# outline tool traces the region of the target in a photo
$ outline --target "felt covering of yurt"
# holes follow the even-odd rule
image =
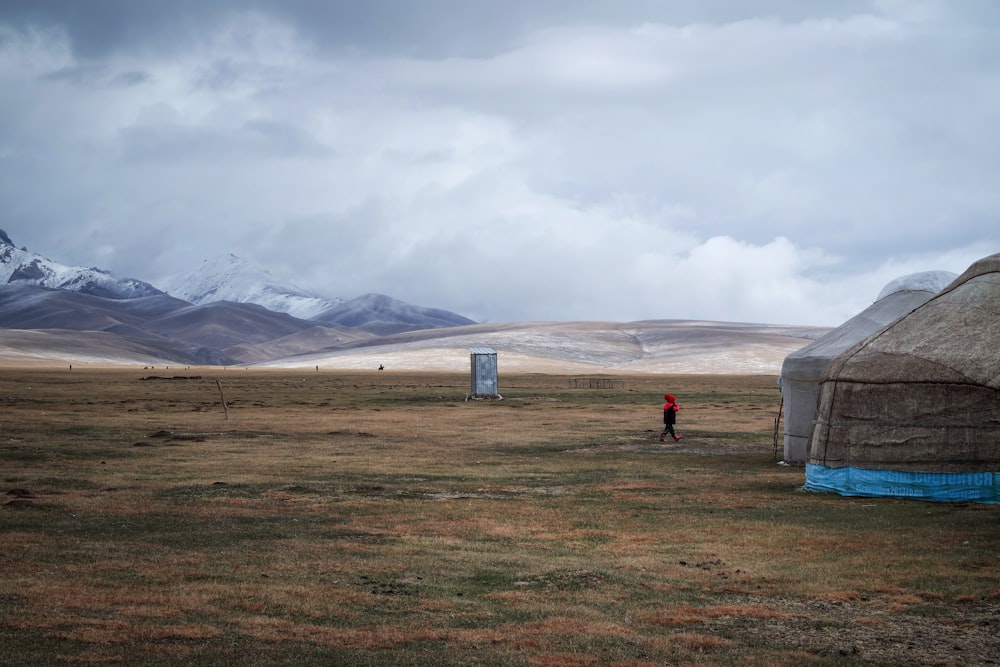
[[[817,419],[809,449],[805,489],[834,492],[844,495],[904,497],[944,501],[1000,502],[1000,253],[979,260],[934,298],[831,361],[821,378]]]
[[[926,302],[954,280],[958,275],[945,271],[929,271],[902,276],[888,283],[869,307],[818,339],[787,356],[781,368],[781,385],[784,403],[784,462],[802,464],[808,460],[808,447],[816,416],[820,376],[832,360],[869,336]]]

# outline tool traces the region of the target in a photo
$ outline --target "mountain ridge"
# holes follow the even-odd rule
[[[0,229],[0,283],[11,284],[25,284],[60,289],[109,298],[126,299],[157,295],[163,292],[147,282],[130,278],[120,279],[107,271],[92,267],[74,267],[61,264],[24,248],[17,248],[6,232]]]
[[[0,284],[43,287],[89,296],[127,301],[155,296],[170,297],[195,306],[230,303],[258,306],[270,311],[323,326],[360,329],[380,335],[415,329],[444,327],[472,323],[470,319],[446,310],[412,305],[385,295],[367,294],[348,300],[320,295],[279,280],[265,269],[230,253],[203,262],[194,271],[175,274],[164,279],[161,290],[149,283],[130,278],[120,279],[101,269],[66,266],[23,248],[18,249],[5,231],[0,230]],[[57,313],[49,313],[48,324],[59,328],[80,329],[85,319],[95,319],[75,307],[66,305],[62,322]],[[0,319],[0,326],[27,329],[25,315],[21,312],[19,321]],[[244,338],[232,337],[230,344],[254,344],[262,341],[248,331]],[[224,305],[207,310],[216,317],[224,317]],[[279,333],[286,336],[295,331],[285,330]],[[94,326],[100,331],[105,326]]]
[[[474,324],[473,320],[443,309],[429,308],[411,305],[383,294],[369,293],[341,303],[325,311],[314,318],[318,322],[332,324],[345,327],[358,327],[385,335],[416,329],[435,329]]]
[[[104,270],[64,266],[15,246],[0,229],[0,364],[194,365],[332,369],[374,369],[382,365],[392,369],[467,370],[469,347],[491,346],[501,352],[502,368],[538,372],[622,372],[777,373],[785,356],[811,341],[826,328],[671,320],[619,323],[595,322],[545,322],[481,324],[445,310],[413,306],[381,294],[366,294],[351,300],[328,300],[280,283],[266,273],[247,264],[234,255],[204,266],[229,265],[214,283],[196,277],[201,303],[193,303],[139,281],[120,280]],[[285,296],[301,297],[300,305],[315,318],[305,319],[242,299],[253,293],[274,305]],[[240,293],[240,276],[255,274],[264,279],[245,279]],[[230,295],[234,300],[209,300]]]

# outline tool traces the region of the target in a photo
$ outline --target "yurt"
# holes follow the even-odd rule
[[[1000,502],[1000,253],[979,260],[940,293],[904,317],[834,359],[821,377],[818,410],[806,467],[806,489],[860,496],[891,496],[943,501]]]
[[[808,446],[816,416],[820,376],[832,360],[856,344],[929,300],[957,277],[955,273],[944,271],[929,271],[903,276],[888,283],[869,307],[818,339],[787,356],[781,368],[781,387],[784,403],[784,462],[789,463],[804,464],[808,457]]]

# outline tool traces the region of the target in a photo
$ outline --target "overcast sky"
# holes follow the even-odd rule
[[[263,266],[277,277],[327,296],[351,297],[378,291],[414,304],[449,309],[480,321],[698,319],[835,326],[870,304],[887,281],[926,269],[961,272],[974,260],[1000,251],[1000,3],[993,0],[435,0],[171,0],[1,0],[0,17],[0,225],[16,243],[64,264],[96,266],[152,282],[228,252]]]

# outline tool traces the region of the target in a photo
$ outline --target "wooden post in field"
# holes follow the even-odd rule
[[[216,382],[220,393],[220,399],[225,412],[225,417],[227,421],[229,417],[228,407],[224,397],[222,385],[220,380],[216,378]]]

